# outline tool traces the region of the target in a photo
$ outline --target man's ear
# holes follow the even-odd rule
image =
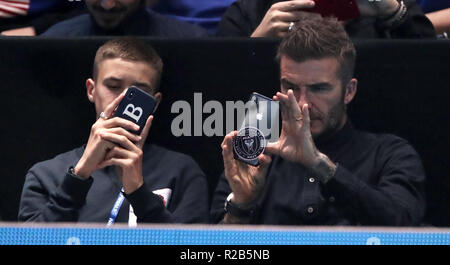
[[[345,91],[344,102],[346,105],[350,103],[353,99],[356,94],[357,90],[357,83],[358,83],[357,79],[353,78],[347,84],[345,88]]]
[[[90,102],[94,103],[95,84],[95,81],[91,78],[90,78],[86,80],[86,85],[87,95]]]
[[[162,94],[161,92],[157,92],[154,96],[154,97],[156,100],[156,105],[154,109],[154,111],[155,113],[162,99]]]

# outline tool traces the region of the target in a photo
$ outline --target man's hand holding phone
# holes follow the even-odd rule
[[[139,131],[140,127],[132,121],[119,117],[114,117],[114,113],[120,103],[126,97],[126,91],[124,91],[103,110],[104,116],[99,118],[92,127],[88,142],[81,158],[74,169],[76,175],[87,178],[96,170],[113,165],[117,166],[118,173],[123,185],[124,191],[129,194],[139,188],[143,184],[142,169],[142,148],[148,135],[153,119],[153,115],[149,116],[140,135],[136,135],[134,132]]]
[[[143,155],[142,149],[153,121],[153,115],[150,115],[148,118],[140,136],[129,137],[119,134],[108,132],[102,132],[101,138],[114,144],[114,145],[107,153],[104,160],[99,165],[100,168],[115,165],[117,169],[118,175],[122,183],[125,193],[130,194],[143,185],[142,165]],[[138,141],[134,142],[133,139],[138,139],[135,137],[139,137]]]
[[[87,178],[96,170],[101,168],[100,164],[104,159],[107,152],[115,145],[111,142],[105,140],[101,137],[102,133],[107,131],[129,137],[138,142],[141,138],[129,132],[129,130],[137,130],[139,126],[138,126],[132,122],[118,118],[110,119],[98,118],[96,122],[92,125],[87,145],[81,158],[74,169],[76,175]],[[106,107],[103,112],[106,117],[110,117],[113,115],[114,111],[126,93],[124,91]]]
[[[221,145],[224,164],[224,173],[232,190],[234,195],[233,202],[239,205],[247,205],[251,203],[260,195],[265,183],[265,177],[270,164],[272,160],[270,156],[265,154],[258,155],[259,165],[255,167],[235,159],[233,152],[233,140],[237,135],[238,131],[234,131],[226,135]]]
[[[293,92],[290,88],[285,95],[279,91],[272,99],[280,102],[282,122],[282,129],[280,137],[276,143],[268,143],[265,150],[268,154],[277,155],[286,160],[300,164],[307,168],[321,180],[324,184],[331,178],[332,178],[337,167],[326,155],[317,150],[310,129],[310,122],[309,107],[307,103],[299,107]]]
[[[279,92],[272,99],[280,102],[282,124],[281,135],[277,142],[269,143],[266,147],[266,152],[280,156],[284,159],[293,162],[299,163],[308,168],[315,166],[319,160],[319,153],[315,146],[310,129],[310,121],[309,108],[307,103],[300,107],[297,102],[292,90],[288,90],[286,94]]]

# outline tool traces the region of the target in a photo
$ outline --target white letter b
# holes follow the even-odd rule
[[[137,122],[139,121],[140,117],[141,117],[143,112],[142,108],[138,107],[136,107],[132,104],[131,103],[127,105],[123,113],[124,114],[132,118]],[[138,112],[138,114],[135,113]]]

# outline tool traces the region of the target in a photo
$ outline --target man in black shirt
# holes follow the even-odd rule
[[[149,45],[134,39],[116,39],[108,42],[98,49],[94,63],[93,77],[86,81],[88,99],[95,104],[97,120],[92,127],[87,144],[79,148],[62,154],[50,160],[38,163],[31,168],[27,174],[21,198],[19,213],[19,221],[63,222],[94,222],[112,224],[116,222],[127,222],[132,226],[139,222],[166,223],[208,223],[208,195],[206,176],[192,158],[149,143],[145,143],[154,115],[149,117],[140,135],[135,135],[130,131],[137,131],[139,126],[125,119],[112,115],[129,86],[136,86],[152,95],[159,104],[162,94],[158,89],[163,65],[160,57]]]
[[[225,170],[219,181],[212,203],[211,216],[213,222],[267,224],[306,225],[420,225],[425,211],[424,185],[425,177],[419,156],[405,140],[392,135],[378,135],[355,130],[347,115],[346,108],[357,92],[357,80],[352,77],[356,54],[354,47],[343,27],[337,20],[315,16],[305,16],[281,42],[277,55],[280,65],[281,90],[272,98],[280,103],[282,122],[282,129],[278,142],[268,143],[264,153],[258,156],[260,166],[254,167],[243,163],[233,158],[233,139],[238,133],[233,131],[224,138],[222,148]]]
[[[207,36],[206,30],[198,26],[171,18],[146,9],[144,0],[109,0],[105,1],[93,0],[87,0],[86,4],[89,14],[84,14],[59,23],[53,26],[41,35],[46,36],[66,37],[75,36],[123,36],[127,35],[140,36],[171,37],[177,38],[202,37]]]

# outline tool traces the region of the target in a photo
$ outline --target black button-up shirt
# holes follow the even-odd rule
[[[257,202],[257,212],[252,218],[251,223],[260,224],[307,225],[383,225],[390,226],[403,225],[408,226],[419,225],[425,213],[425,202],[424,189],[425,175],[419,155],[405,140],[395,136],[386,134],[374,134],[358,131],[348,122],[342,129],[325,142],[316,142],[317,149],[328,156],[333,162],[338,164],[335,175],[327,184],[323,184],[301,164],[289,162],[277,156],[273,156],[273,161],[266,178],[266,186],[264,191]],[[231,191],[223,173],[213,197],[211,212],[212,221],[219,222],[224,216],[223,206],[226,198]]]

